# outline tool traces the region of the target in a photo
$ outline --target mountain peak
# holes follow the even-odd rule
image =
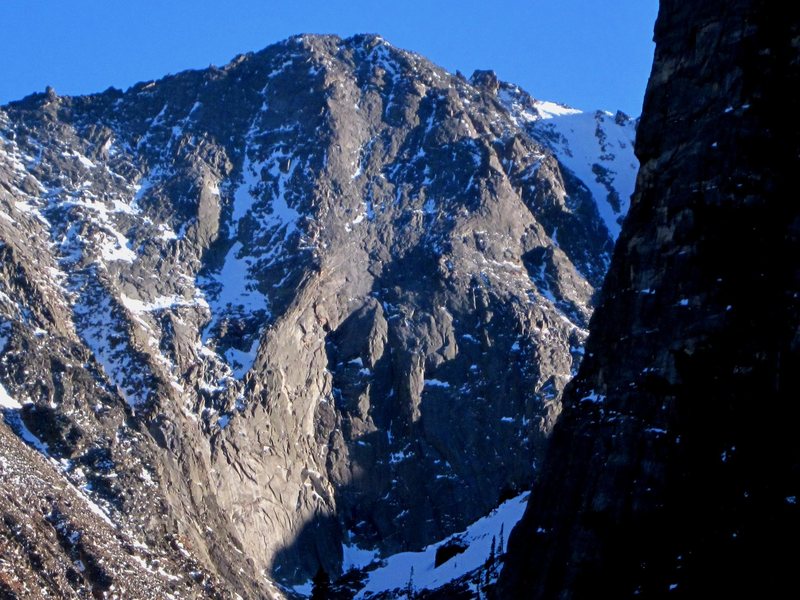
[[[184,72],[119,91],[57,100],[58,111],[40,103],[12,104],[0,110],[0,208],[0,246],[10,270],[0,275],[0,326],[8,328],[9,347],[0,366],[0,381],[19,402],[12,417],[38,437],[58,464],[81,465],[62,474],[71,480],[90,477],[93,498],[135,533],[165,527],[210,572],[254,597],[265,591],[263,572],[294,584],[323,569],[338,574],[345,560],[343,545],[385,555],[425,547],[463,529],[524,488],[559,409],[560,393],[580,359],[595,286],[602,280],[613,244],[613,224],[624,211],[633,159],[629,124],[594,117],[572,138],[522,115],[530,97],[486,71],[473,86],[416,54],[392,47],[378,36],[303,35],[236,58],[224,67]],[[56,378],[44,365],[62,365]]]
[[[500,83],[496,74],[493,70],[475,70],[470,78],[470,83],[474,86],[485,90],[492,94],[496,94],[500,87]]]

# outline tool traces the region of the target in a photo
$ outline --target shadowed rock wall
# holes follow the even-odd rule
[[[796,193],[800,134],[797,96],[786,92],[800,84],[800,27],[796,8],[785,9],[769,2],[746,0],[693,3],[663,0],[655,32],[657,49],[635,148],[642,164],[635,194],[592,322],[586,360],[565,393],[564,409],[524,518],[511,537],[507,565],[500,580],[501,598],[566,598],[647,596],[719,597],[731,592],[770,596],[784,584],[793,589],[800,518],[800,442],[795,430],[800,412],[800,363],[800,247],[800,213]]]

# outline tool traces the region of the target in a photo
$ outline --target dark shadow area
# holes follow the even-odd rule
[[[448,307],[453,320],[444,325],[432,316],[444,298],[442,281],[435,260],[411,253],[387,269],[375,285],[370,299],[326,337],[327,366],[333,377],[332,401],[320,402],[317,411],[317,441],[329,447],[328,475],[335,486],[336,515],[319,515],[307,523],[293,543],[275,556],[273,575],[289,583],[301,583],[323,568],[337,586],[357,586],[360,575],[354,572],[340,579],[343,557],[341,543],[381,549],[388,554],[419,549],[459,531],[529,485],[533,462],[544,442],[544,433],[537,429],[544,410],[540,397],[532,392],[538,375],[526,342],[518,343],[516,305],[503,303],[479,280],[473,280],[461,305]],[[417,343],[435,338],[441,349],[431,354]],[[410,314],[411,297],[417,289],[428,290],[412,297],[416,313]],[[414,394],[413,385],[423,385],[419,397]],[[458,342],[451,349],[448,335]],[[342,461],[351,467],[342,473]]]

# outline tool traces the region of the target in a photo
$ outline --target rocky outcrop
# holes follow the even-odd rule
[[[344,544],[387,553],[418,548],[458,531],[527,485],[560,406],[560,394],[581,356],[593,293],[605,272],[636,164],[632,154],[633,122],[603,113],[587,114],[539,101],[485,71],[468,82],[376,37],[301,36],[213,68],[86,97],[64,98],[49,90],[0,109],[0,233],[3,351],[0,380],[24,408],[18,416],[45,443],[70,480],[89,491],[108,514],[160,549],[164,536],[177,537],[200,565],[248,598],[278,593],[268,581],[302,582],[323,567],[331,574],[340,571]]]
[[[10,415],[11,427],[0,421],[0,597],[11,599],[31,599],[47,597],[132,597],[145,599],[178,598],[221,598],[218,588],[199,564],[187,559],[181,551],[180,538],[169,539],[163,549],[151,548],[129,531],[111,522],[106,514],[84,493],[65,479],[59,468],[34,448],[46,452],[42,442],[26,429],[18,416]],[[22,439],[35,447],[26,446]]]
[[[778,596],[795,587],[796,538],[800,532],[800,446],[795,430],[800,414],[800,328],[800,280],[798,272],[800,212],[794,198],[800,156],[797,96],[784,92],[800,82],[800,22],[797,11],[754,0],[695,4],[663,0],[656,28],[656,54],[637,139],[637,153],[642,162],[637,187],[592,323],[585,362],[565,395],[565,407],[524,518],[511,537],[508,562],[500,581],[501,597],[533,598]]]

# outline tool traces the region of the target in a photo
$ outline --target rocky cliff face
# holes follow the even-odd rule
[[[0,526],[0,598],[95,597],[156,599],[190,597],[219,598],[218,585],[208,579],[201,566],[182,553],[179,539],[164,540],[164,545],[147,544],[129,529],[111,521],[106,513],[83,492],[65,479],[61,467],[43,455],[48,450],[11,414],[11,427],[0,421],[0,499],[2,514]],[[18,437],[19,433],[33,447],[28,446]]]
[[[502,598],[566,598],[648,596],[720,597],[725,595],[778,596],[793,588],[800,520],[800,446],[795,430],[800,410],[797,372],[800,363],[800,279],[798,271],[800,215],[794,192],[799,153],[798,98],[784,91],[800,82],[800,20],[795,9],[785,12],[767,2],[744,0],[696,4],[663,0],[656,28],[656,55],[635,149],[642,163],[635,193],[591,327],[586,359],[565,397],[563,414],[525,516],[510,540],[509,562],[501,579]]]
[[[295,583],[323,568],[338,572],[345,547],[357,546],[385,553],[417,548],[461,529],[527,485],[560,406],[560,394],[581,356],[594,293],[606,270],[637,166],[632,150],[634,123],[622,114],[585,114],[536,99],[485,71],[467,81],[370,35],[351,38],[301,36],[214,68],[81,98],[64,98],[49,90],[0,109],[0,325],[3,339],[0,378],[11,400],[2,411],[14,432],[28,431],[67,479],[85,490],[116,524],[155,553],[179,545],[197,564],[188,587],[222,581],[249,598],[274,593],[269,577]]]

